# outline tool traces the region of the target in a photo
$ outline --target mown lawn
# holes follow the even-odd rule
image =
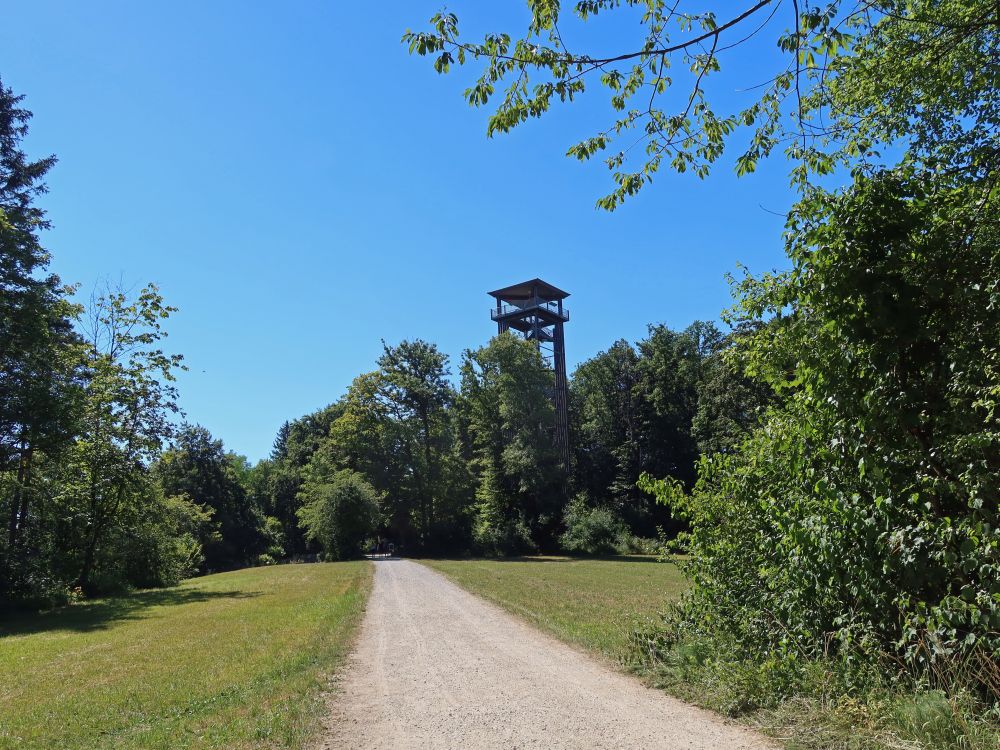
[[[362,612],[372,577],[371,565],[363,561],[256,568],[198,578],[171,589],[147,591],[75,605],[45,614],[0,622],[0,748],[63,750],[110,748],[298,748],[318,725],[325,679],[345,653]]]
[[[655,558],[629,557],[610,559],[578,559],[558,557],[533,557],[498,560],[421,560],[424,564],[442,573],[464,588],[491,601],[564,640],[616,659],[626,657],[628,635],[636,625],[653,618],[682,593],[687,585],[676,564],[656,562]]]

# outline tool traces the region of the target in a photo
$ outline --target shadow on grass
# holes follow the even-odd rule
[[[0,621],[0,638],[61,630],[84,632],[106,629],[117,622],[142,619],[146,610],[158,606],[172,606],[204,602],[222,599],[246,599],[260,596],[261,592],[231,591],[207,591],[176,587],[167,589],[149,590],[71,605],[40,613],[17,612],[3,615]]]

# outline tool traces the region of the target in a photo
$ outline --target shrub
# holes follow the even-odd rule
[[[170,586],[199,573],[204,561],[203,548],[200,539],[213,536],[212,512],[182,496],[165,497],[151,484],[144,514],[132,524],[119,530],[109,538],[107,554],[102,557],[96,571],[95,588],[102,592],[111,592],[135,586],[142,588]]]
[[[259,559],[266,559],[266,562],[261,562],[257,564],[270,564],[284,557],[287,544],[286,534],[280,520],[272,516],[265,516],[262,528],[262,537],[266,547],[264,552],[259,555]]]
[[[564,513],[564,522],[566,530],[560,537],[560,546],[567,552],[579,554],[611,554],[621,551],[629,537],[627,529],[621,518],[608,507],[589,507],[585,496],[579,495],[568,504]]]
[[[305,483],[301,494],[305,503],[298,511],[299,521],[308,539],[321,545],[326,560],[346,560],[361,554],[363,542],[375,531],[378,520],[378,493],[359,473],[348,470],[341,470],[322,477],[313,476]]]
[[[703,459],[698,483],[690,496],[668,481],[643,483],[691,523],[689,575],[693,585],[676,617],[687,634],[724,634],[757,663],[840,656],[848,673],[876,664],[953,693],[967,686],[995,706],[1000,700],[996,682],[982,676],[996,673],[1000,646],[1000,524],[996,478],[1000,469],[1000,249],[996,223],[980,222],[997,196],[906,169],[859,177],[852,189],[838,195],[813,195],[790,218],[790,254],[796,267],[786,275],[743,282],[742,315],[769,322],[740,343],[747,369],[789,396],[735,453]],[[983,661],[984,669],[961,668],[972,659]]]
[[[481,503],[479,512],[475,520],[473,531],[474,542],[481,552],[491,555],[514,555],[525,554],[537,551],[537,547],[531,537],[531,533],[523,517],[490,513],[492,509]]]
[[[619,542],[617,550],[620,554],[630,555],[656,556],[665,560],[671,552],[669,544],[661,530],[661,538],[650,538],[627,534]]]

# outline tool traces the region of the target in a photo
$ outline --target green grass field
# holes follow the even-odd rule
[[[687,587],[678,566],[670,562],[659,563],[653,558],[634,557],[611,559],[577,559],[558,557],[533,557],[502,560],[425,560],[421,562],[442,573],[464,588],[493,602],[564,640],[616,659],[625,657],[628,635],[635,626],[654,617]]]
[[[147,591],[75,605],[42,615],[0,622],[0,748],[63,750],[110,748],[297,748],[316,727],[322,708],[320,693],[328,676],[345,652],[363,611],[372,573],[369,562],[353,562],[256,568],[198,578],[171,589]]]

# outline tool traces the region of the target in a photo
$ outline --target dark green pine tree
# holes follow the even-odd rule
[[[288,454],[288,442],[291,431],[291,426],[290,422],[286,420],[280,427],[273,444],[270,458],[273,461],[280,461],[286,458]]]
[[[38,512],[33,473],[40,454],[54,455],[70,441],[78,391],[79,361],[72,324],[77,309],[67,302],[58,277],[45,272],[50,257],[39,240],[39,233],[50,225],[35,199],[46,191],[44,177],[57,160],[53,156],[31,161],[21,147],[32,114],[21,106],[23,99],[0,82],[0,481],[0,505],[7,530],[0,542],[0,595],[12,592],[25,572],[14,569],[31,557],[22,549],[38,542],[32,539],[33,519]]]

